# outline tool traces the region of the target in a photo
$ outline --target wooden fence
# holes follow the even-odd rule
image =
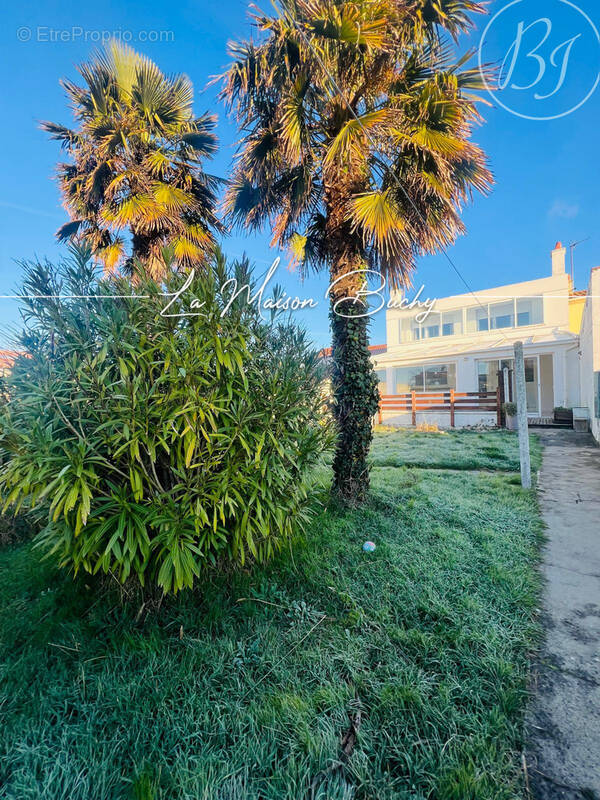
[[[378,417],[379,424],[383,423],[383,411],[395,411],[401,413],[411,413],[413,426],[416,426],[416,413],[441,412],[450,412],[450,426],[455,428],[455,415],[457,411],[469,411],[492,412],[496,414],[498,427],[502,425],[501,410],[501,391],[499,387],[496,392],[458,392],[454,390],[439,392],[413,392],[396,395],[381,395]]]

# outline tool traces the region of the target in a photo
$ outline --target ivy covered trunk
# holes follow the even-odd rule
[[[364,191],[364,174],[349,167],[344,172],[333,166],[325,172],[325,190],[327,247],[330,254],[330,319],[332,331],[332,387],[334,414],[337,425],[337,440],[333,468],[333,493],[343,502],[350,505],[360,505],[366,498],[370,486],[368,456],[373,436],[373,418],[378,409],[379,399],[378,384],[368,349],[368,306],[359,298],[366,281],[362,240],[347,220],[347,198]]]
[[[334,479],[333,486],[334,493],[345,503],[355,505],[364,502],[370,486],[368,457],[373,435],[373,417],[378,408],[379,396],[376,376],[374,372],[368,348],[368,318],[363,304],[344,299],[348,294],[332,292],[330,317],[332,330],[332,390],[334,402],[334,413],[338,429],[335,457],[333,464]],[[360,277],[358,288],[363,281]]]

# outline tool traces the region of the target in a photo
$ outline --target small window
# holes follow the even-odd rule
[[[514,327],[514,305],[513,301],[506,302],[490,305],[489,309],[490,313],[490,319],[491,329],[498,329]]]
[[[414,319],[410,317],[404,317],[399,322],[399,333],[401,342],[408,342],[413,341],[413,329]]]
[[[519,298],[517,301],[517,327],[540,324],[543,322],[543,298]]]
[[[480,306],[467,309],[467,332],[472,333],[490,330],[489,329],[489,324],[488,311],[486,307],[478,307]]]
[[[440,336],[440,314],[430,314],[422,324],[421,328],[422,338],[436,338]]]
[[[443,312],[442,315],[442,336],[450,336],[462,334],[462,310],[457,311]]]

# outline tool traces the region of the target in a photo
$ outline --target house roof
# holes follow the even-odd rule
[[[474,356],[496,352],[501,353],[507,350],[511,350],[517,337],[513,340],[500,337],[487,339],[479,337],[476,341],[464,339],[454,342],[447,342],[436,340],[425,340],[429,344],[425,348],[422,341],[395,348],[382,359],[377,361],[380,367],[389,364],[393,365],[398,362],[409,363],[429,362],[443,357],[450,358],[462,356]],[[525,348],[534,345],[541,346],[572,345],[578,341],[578,335],[556,329],[522,337]]]
[[[0,370],[5,370],[11,368],[13,364],[15,359],[19,354],[15,351],[4,350],[0,350]]]
[[[387,344],[378,344],[376,345],[372,345],[368,347],[369,351],[374,354],[377,353],[385,353],[387,350]],[[319,353],[319,357],[324,358],[331,357],[332,353],[332,347],[322,349]]]

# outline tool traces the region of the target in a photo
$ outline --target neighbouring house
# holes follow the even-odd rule
[[[15,359],[18,354],[13,351],[4,350],[0,350],[0,377],[5,376],[11,369]]]
[[[600,267],[595,267],[591,272],[588,289],[582,316],[582,320],[579,337],[580,343],[579,353],[580,373],[580,386],[579,405],[588,410],[590,422],[590,429],[596,440],[600,444]]]
[[[441,393],[496,393],[506,367],[514,391],[513,355],[515,342],[521,340],[524,345],[527,404],[530,424],[552,420],[555,407],[588,407],[591,427],[599,439],[600,303],[600,267],[593,270],[588,291],[574,291],[572,277],[566,272],[566,249],[559,241],[551,254],[551,273],[546,277],[477,292],[438,299],[427,317],[419,322],[419,308],[407,309],[389,308],[386,313],[387,343],[385,349],[374,353],[374,362],[380,381],[380,393],[389,396]],[[478,424],[496,425],[497,413],[491,410],[461,410],[459,404],[452,416],[456,427]],[[444,427],[450,424],[449,410],[428,410],[417,413],[417,422],[432,422]],[[399,411],[383,408],[382,421],[393,424],[410,424],[415,419],[408,410]]]

